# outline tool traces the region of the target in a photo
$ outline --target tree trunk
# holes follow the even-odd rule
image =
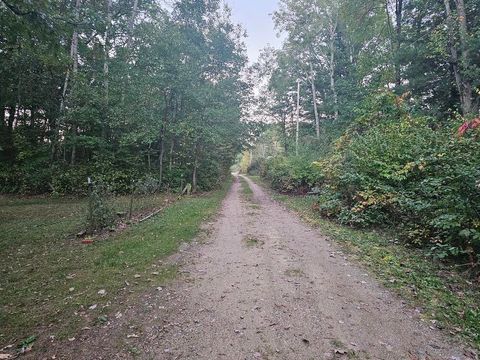
[[[468,46],[468,33],[467,20],[465,8],[464,0],[455,0],[457,8],[458,16],[460,40],[462,50],[461,59],[461,68],[464,73],[469,71],[470,66],[470,56]],[[468,77],[464,75],[463,80],[463,114],[466,115],[472,112],[473,110],[472,84]]]
[[[457,5],[457,9],[459,17],[460,37],[461,41],[462,51],[461,58],[462,56],[461,67],[460,62],[459,55],[454,43],[450,40],[448,44],[451,57],[451,63],[460,100],[461,109],[464,116],[472,112],[473,107],[472,90],[471,82],[463,75],[463,70],[468,67],[469,55],[466,42],[467,30],[466,21],[466,17],[463,0],[455,0]],[[454,39],[454,32],[452,27],[454,22],[452,15],[450,4],[450,0],[444,0],[448,26],[449,39],[450,39]]]
[[[153,144],[149,143],[148,148],[147,156],[148,170],[151,171],[151,145]]]
[[[75,163],[76,159],[76,145],[77,131],[77,127],[75,124],[73,131],[73,141],[71,153],[71,163],[72,167]]]
[[[125,62],[126,68],[124,79],[124,83],[122,91],[121,104],[124,105],[125,101],[125,90],[127,86],[130,75],[129,74],[129,70],[130,54],[133,38],[133,33],[135,21],[138,9],[138,4],[139,0],[133,0],[132,13],[128,23],[127,31],[126,54]]]
[[[3,110],[3,116],[6,121],[6,125],[4,121],[2,122],[0,130],[3,130],[1,136],[2,134],[2,142],[0,144],[3,148],[4,154],[5,154],[5,158],[9,164],[13,164],[15,161],[15,146],[13,138],[13,127],[15,119],[15,105],[12,105]],[[5,110],[9,111],[8,112],[8,117],[5,116]]]
[[[173,136],[172,136],[170,145],[169,162],[169,169],[170,173],[172,171],[173,161],[174,148],[175,140]]]
[[[330,88],[333,96],[334,106],[334,121],[338,120],[338,97],[336,89],[335,74],[335,43],[337,27],[337,18],[331,25],[330,30]]]
[[[126,47],[128,52],[131,49],[133,33],[134,25],[138,9],[138,0],[134,0],[133,4],[131,17],[130,17],[128,25],[127,45]]]
[[[112,0],[107,0],[106,19],[106,24],[104,38],[104,65],[103,69],[104,77],[105,103],[105,114],[103,118],[102,129],[102,138],[107,139],[107,129],[109,114],[109,53],[110,49],[109,42],[110,41],[109,36],[110,28],[112,20],[111,7],[112,9]]]
[[[61,99],[60,104],[60,117],[63,113],[65,108],[65,103],[68,89],[70,81],[71,73],[75,76],[78,70],[78,30],[77,25],[79,21],[80,17],[80,12],[81,4],[82,0],[76,0],[75,5],[75,9],[74,13],[75,23],[73,32],[72,37],[70,49],[70,56],[72,63],[72,68],[69,67],[66,72],[63,86]],[[60,125],[61,125],[59,120],[57,120],[56,124],[54,145],[52,143],[52,152],[51,156],[53,161],[55,157],[59,140]]]
[[[312,95],[313,104],[314,110],[315,120],[316,136],[319,141],[320,138],[320,127],[318,111],[317,106],[316,92],[315,79],[312,62],[310,62],[311,79]]]
[[[285,154],[288,154],[288,146],[287,139],[288,141],[287,134],[287,129],[286,122],[287,115],[284,113],[282,113],[282,128],[283,142]]]
[[[396,51],[395,58],[396,56],[395,63],[395,78],[396,88],[399,89],[401,85],[401,66],[399,57],[401,52],[402,34],[402,24],[403,4],[403,0],[396,0],[396,8],[395,12],[396,18],[396,28],[395,26],[396,34]]]
[[[165,148],[164,143],[163,135],[162,134],[160,140],[159,159],[159,183],[161,187],[163,180],[163,164]]]
[[[72,72],[75,76],[78,70],[78,28],[75,24],[72,36],[70,51],[70,56],[72,63]],[[63,112],[69,83],[70,79],[70,68],[67,70],[64,82],[60,107],[60,112]],[[75,10],[74,15],[76,24],[78,24],[80,16],[80,9],[82,0],[76,0],[75,6]]]
[[[297,94],[296,121],[296,141],[295,145],[296,145],[295,149],[296,155],[297,157],[299,154],[299,130],[300,124],[299,126],[300,120],[300,80],[297,80]]]
[[[198,160],[198,146],[199,145],[195,144],[194,151],[194,163],[192,177],[192,191],[194,194],[197,190],[197,178]]]

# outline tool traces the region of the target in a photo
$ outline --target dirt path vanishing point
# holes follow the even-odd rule
[[[237,178],[223,204],[221,213],[213,225],[206,243],[187,247],[181,254],[181,277],[167,288],[152,295],[145,295],[143,302],[130,307],[123,317],[98,333],[71,344],[70,355],[78,359],[122,359],[129,358],[152,359],[422,359],[470,359],[461,346],[451,342],[438,330],[421,321],[417,313],[367,275],[361,266],[350,262],[344,254],[317,231],[303,224],[296,216],[274,201],[257,185],[247,180],[254,193],[252,203],[243,199]]]

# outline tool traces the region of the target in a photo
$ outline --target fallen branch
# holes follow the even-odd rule
[[[144,218],[140,220],[139,219],[139,223],[143,222],[147,220],[161,212],[162,209],[158,209],[160,210],[157,210]]]

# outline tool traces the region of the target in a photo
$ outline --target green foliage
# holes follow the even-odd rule
[[[283,192],[305,192],[305,187],[320,186],[320,192],[315,210],[342,223],[360,227],[396,226],[405,240],[413,244],[430,248],[432,256],[439,258],[463,256],[468,260],[480,253],[480,223],[477,218],[480,211],[480,194],[478,182],[480,175],[480,146],[478,130],[474,129],[462,137],[455,136],[455,130],[460,124],[454,121],[443,125],[428,117],[412,115],[406,101],[387,92],[380,92],[369,97],[357,110],[358,117],[333,146],[330,153],[312,164],[303,162],[299,158],[278,156],[267,161],[264,176],[271,181],[273,187]]]
[[[267,160],[261,173],[270,181],[273,188],[284,193],[305,193],[319,180],[320,174],[315,168],[309,160],[299,157],[289,157],[279,156]]]
[[[91,184],[90,187],[88,202],[88,210],[86,220],[86,224],[87,232],[92,233],[102,230],[114,224],[115,219],[113,211],[109,206],[107,199],[110,194],[104,186],[96,184]]]
[[[87,194],[86,178],[90,176],[105,184],[115,193],[129,193],[133,184],[147,177],[155,177],[156,190],[175,189],[189,181],[199,189],[209,190],[220,185],[236,154],[241,148],[246,128],[240,121],[242,106],[248,86],[241,78],[246,59],[242,30],[232,23],[229,12],[221,7],[219,0],[175,0],[168,11],[161,2],[140,1],[135,12],[129,1],[113,1],[109,9],[104,2],[89,1],[61,3],[50,1],[20,2],[12,8],[0,3],[1,42],[0,47],[0,192],[34,194],[51,192],[55,194]]]

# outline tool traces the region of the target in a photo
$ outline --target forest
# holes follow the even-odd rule
[[[95,359],[213,359],[479,359],[480,337],[480,0],[0,0],[0,291],[0,359]],[[270,29],[279,42],[269,46],[252,28]],[[257,60],[252,56],[252,39],[263,43]]]
[[[0,158],[0,192],[24,194],[86,194],[88,177],[107,186],[115,193],[126,193],[139,184],[161,191],[189,184],[195,189],[210,190],[222,182],[241,146],[245,127],[240,122],[248,85],[241,79],[241,71],[247,62],[241,28],[231,22],[228,10],[217,1],[177,1],[171,7],[154,0],[62,1],[40,0],[34,2],[2,0],[0,4]]]
[[[477,275],[480,249],[480,119],[479,115],[480,83],[480,1],[472,0],[316,1],[281,0],[280,8],[274,15],[277,29],[288,35],[282,49],[265,48],[260,60],[251,68],[251,75],[260,84],[255,115],[267,121],[266,128],[253,147],[244,152],[241,164],[243,171],[263,176],[280,192],[295,194],[313,193],[318,199],[311,210],[346,225],[364,228],[394,228],[408,244],[427,247],[435,258],[457,258]]]

